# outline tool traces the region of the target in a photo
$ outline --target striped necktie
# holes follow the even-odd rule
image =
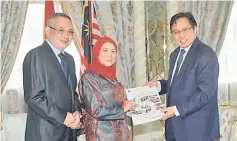
[[[183,59],[183,56],[186,51],[183,49],[182,50],[181,48],[180,53],[177,63],[175,72],[173,77],[176,77],[177,76],[180,69],[181,64]]]
[[[61,53],[58,55],[61,60],[61,64],[60,64],[64,73],[65,76],[68,84],[70,88],[71,92],[72,90],[72,84],[70,75],[68,71],[68,67],[66,59],[64,54],[62,53]]]
[[[65,76],[68,81],[68,74],[69,76],[68,72],[67,63],[65,57],[66,56],[62,53],[61,53],[58,55],[61,60],[61,64],[60,64],[64,73]]]

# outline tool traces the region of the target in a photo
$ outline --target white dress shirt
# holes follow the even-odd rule
[[[49,45],[53,51],[59,62],[61,65],[61,60],[58,55],[61,53],[61,51],[54,47],[49,40],[46,39],[46,41]],[[64,51],[62,51],[63,55],[64,53]]]

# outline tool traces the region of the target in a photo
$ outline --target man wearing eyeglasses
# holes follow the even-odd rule
[[[217,98],[218,82],[219,70],[219,66],[217,57],[214,51],[208,46],[203,43],[196,37],[197,31],[197,25],[196,21],[191,13],[187,12],[188,13],[178,13],[171,18],[170,24],[170,28],[172,35],[178,46],[170,55],[169,70],[168,80],[161,80],[157,82],[147,82],[146,85],[151,86],[157,86],[157,87],[161,95],[167,93],[167,108],[163,109],[165,115],[161,118],[167,122],[165,122],[165,136],[167,141],[213,141],[220,137],[219,128],[218,99]]]
[[[70,45],[73,35],[72,23],[70,17],[63,13],[54,13],[48,20],[46,31],[47,38],[42,45],[33,49],[28,52],[24,60],[23,67],[23,77],[24,95],[25,101],[28,106],[28,110],[25,137],[25,141],[76,141],[76,129],[80,128],[80,122],[81,110],[75,90],[77,83],[75,72],[75,65],[73,57],[64,51],[65,48]]]

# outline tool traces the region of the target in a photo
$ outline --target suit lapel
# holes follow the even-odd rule
[[[168,83],[170,87],[173,72],[174,67],[179,51],[179,46],[178,49],[177,47],[171,56],[170,59],[170,67],[168,76],[169,76],[168,80],[169,82]]]

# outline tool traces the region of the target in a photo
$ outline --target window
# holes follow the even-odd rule
[[[220,70],[219,79],[218,100],[220,104],[231,104],[236,105],[237,103],[237,97],[236,93],[237,89],[237,64],[236,66],[237,58],[237,3],[235,2],[233,6],[229,21],[225,38],[220,54],[218,59],[219,59]]]
[[[220,71],[219,80],[220,83],[228,83],[237,82],[237,64],[236,66],[237,60],[237,3],[235,2],[233,6],[231,14],[228,25],[226,34],[222,49],[219,56]]]

